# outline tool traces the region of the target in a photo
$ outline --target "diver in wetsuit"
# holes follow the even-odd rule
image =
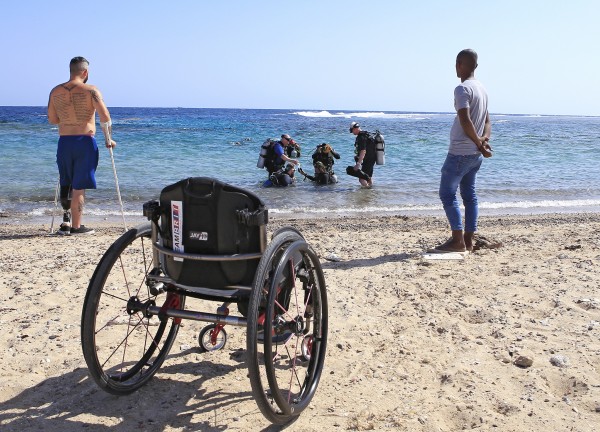
[[[300,168],[299,171],[304,177],[319,184],[330,184],[337,183],[337,177],[333,171],[334,159],[340,159],[340,155],[327,143],[319,144],[312,156],[315,172],[314,176],[307,174]]]
[[[263,183],[263,187],[277,186],[278,187],[284,187],[292,185],[295,181],[294,175],[296,169],[294,164],[290,163],[283,168],[277,171],[272,173],[267,180]]]

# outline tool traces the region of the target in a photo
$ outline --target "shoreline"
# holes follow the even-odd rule
[[[459,261],[425,260],[422,252],[449,237],[446,216],[412,216],[338,217],[314,219],[272,217],[267,227],[268,235],[285,224],[299,229],[320,258],[327,285],[329,324],[327,354],[320,384],[313,401],[287,431],[392,430],[418,432],[480,428],[484,430],[567,430],[586,432],[597,429],[600,404],[600,213],[480,216],[480,234],[503,245],[498,248],[481,248]],[[48,224],[17,224],[0,222],[0,268],[5,280],[0,291],[2,305],[0,343],[0,429],[8,432],[36,429],[52,432],[75,432],[87,427],[123,432],[137,429],[150,431],[215,430],[241,431],[270,429],[251,396],[246,362],[246,329],[228,326],[228,342],[223,350],[201,354],[197,341],[202,322],[185,321],[163,366],[147,385],[128,396],[115,397],[100,390],[90,378],[81,351],[80,331],[81,311],[88,284],[101,257],[124,230],[118,217],[97,224],[94,236],[47,236]],[[213,310],[200,300],[189,299],[185,307],[194,310]]]
[[[439,214],[419,214],[415,215],[405,214],[378,214],[366,213],[358,215],[354,214],[321,214],[317,217],[305,214],[269,214],[269,220],[266,231],[271,232],[282,226],[289,225],[307,229],[318,227],[319,222],[326,222],[340,230],[344,223],[356,226],[364,226],[368,228],[368,224],[382,225],[384,229],[390,229],[390,221],[394,226],[398,220],[404,224],[403,231],[411,227],[434,226],[435,230],[439,229],[444,236],[450,232],[445,214],[439,211]],[[600,223],[600,212],[575,212],[547,213],[495,214],[479,215],[478,233],[484,233],[488,229],[500,226],[519,226],[523,224],[542,227],[546,225],[551,226],[562,224]],[[0,218],[0,241],[5,239],[6,234],[18,230],[27,235],[48,235],[51,222],[50,218],[46,217],[8,218]],[[84,216],[84,224],[98,230],[102,233],[115,232],[119,235],[124,231],[123,222],[120,215],[111,217],[101,216]],[[125,221],[128,229],[149,222],[145,217],[126,216]],[[57,215],[54,222],[54,231],[60,226],[61,219]],[[76,236],[80,238],[87,238],[92,236]]]
[[[301,211],[269,209],[269,220],[288,219],[319,220],[324,219],[347,218],[354,219],[380,217],[405,217],[418,218],[439,217],[446,218],[442,207],[438,209],[424,209],[399,211],[395,210],[378,210],[366,209],[362,211],[351,210],[321,211]],[[505,207],[501,208],[488,208],[480,209],[479,218],[543,216],[564,215],[587,215],[600,214],[600,206],[572,207],[553,207],[520,208]],[[52,213],[44,214],[13,214],[5,212],[0,212],[0,225],[22,224],[27,225],[48,225],[49,229],[52,219]],[[113,224],[122,225],[122,213],[112,213],[110,214],[84,214],[84,224],[89,223],[96,225]],[[125,211],[125,219],[128,226],[143,223],[147,220],[140,212],[138,216],[130,213]],[[60,225],[62,218],[62,209],[54,213],[54,224]],[[464,208],[461,209],[464,218]]]

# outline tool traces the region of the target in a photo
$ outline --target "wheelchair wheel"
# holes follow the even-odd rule
[[[113,394],[128,394],[141,387],[156,373],[170,350],[179,329],[180,320],[152,315],[145,309],[149,306],[163,305],[173,308],[184,309],[185,295],[164,292],[147,280],[148,273],[154,269],[150,223],[130,230],[119,238],[106,252],[100,261],[90,281],[83,306],[81,332],[83,353],[91,375],[102,389]]]
[[[211,324],[206,326],[200,331],[198,340],[202,352],[207,352],[214,351],[222,349],[225,345],[227,340],[227,334],[224,328],[221,327],[215,335],[217,324]]]
[[[297,234],[300,238],[304,239],[304,237],[299,230],[293,227],[289,226],[284,226],[274,231],[271,237],[271,241],[272,240],[278,235],[284,232],[293,232]]]
[[[326,351],[328,318],[326,288],[323,274],[317,255],[296,232],[286,231],[277,235],[264,253],[255,278],[249,311],[247,344],[249,372],[253,393],[259,407],[267,419],[276,424],[284,424],[294,419],[307,407],[314,395],[320,378]]]

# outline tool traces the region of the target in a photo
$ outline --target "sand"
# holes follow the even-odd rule
[[[285,224],[298,228],[321,256],[328,286],[330,327],[328,351],[320,386],[310,406],[286,431],[356,430],[449,431],[472,429],[506,431],[591,431],[600,429],[600,214],[553,215],[481,217],[479,232],[499,248],[484,247],[461,260],[424,260],[423,251],[446,239],[448,232],[444,217],[384,217],[380,218],[274,219],[269,225],[269,232]],[[196,339],[202,323],[186,321],[165,364],[150,383],[132,395],[119,397],[102,392],[89,377],[81,350],[80,335],[81,308],[87,285],[100,257],[121,232],[119,222],[98,224],[96,235],[67,238],[46,235],[50,225],[0,220],[0,271],[4,279],[0,289],[0,431],[178,431],[182,430],[231,431],[272,430],[254,403],[244,361],[246,330],[242,327],[228,327],[229,340],[224,350],[200,354]]]

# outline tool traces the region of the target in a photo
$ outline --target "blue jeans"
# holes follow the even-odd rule
[[[456,196],[457,189],[460,185],[460,193],[465,209],[465,223],[464,230],[467,232],[475,232],[477,228],[478,208],[478,204],[475,187],[476,177],[477,173],[481,166],[483,159],[482,154],[468,155],[463,156],[448,154],[441,171],[441,177],[439,190],[439,194],[443,207],[452,230],[463,230],[463,227],[460,206]]]

